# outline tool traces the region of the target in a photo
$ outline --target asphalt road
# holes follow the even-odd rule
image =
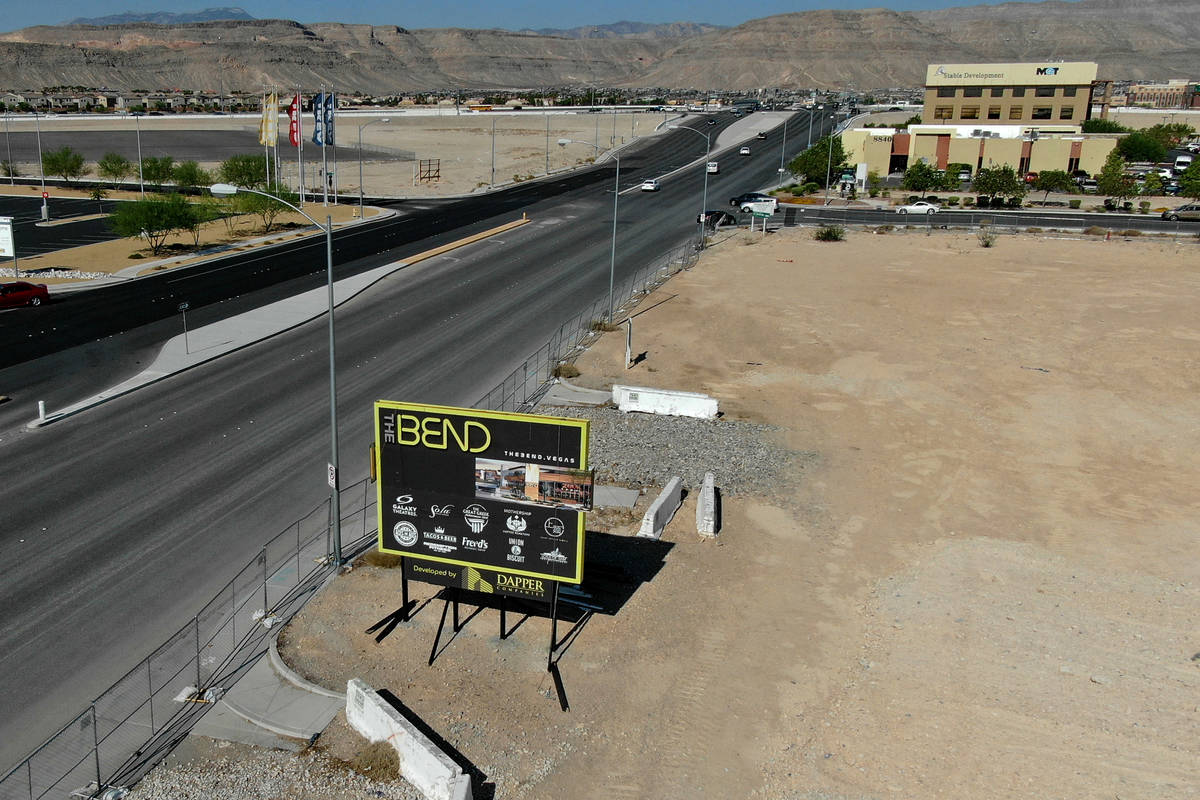
[[[320,244],[300,245],[197,268],[190,279],[137,281],[52,304],[59,314],[37,318],[41,329],[22,328],[28,309],[0,314],[9,329],[53,342],[59,325],[101,331],[111,316],[129,323],[78,344],[46,348],[46,354],[0,370],[0,392],[15,398],[0,408],[0,448],[5,468],[0,487],[0,554],[10,565],[0,587],[0,764],[14,764],[176,630],[275,534],[327,497],[324,469],[328,456],[326,329],[321,319],[45,429],[25,430],[40,398],[53,405],[87,395],[138,369],[161,341],[180,332],[172,309],[188,289],[215,288],[211,302],[194,301],[189,323],[231,314],[322,283]],[[343,485],[366,476],[372,400],[383,398],[470,405],[546,341],[552,330],[608,292],[614,165],[600,165],[580,173],[458,203],[406,203],[398,220],[339,237],[339,251],[386,249],[339,262],[338,274],[348,274],[529,213],[533,223],[483,243],[405,269],[338,309],[338,371]],[[695,234],[704,176],[701,166],[673,176],[670,170],[704,155],[704,138],[678,131],[622,155],[615,279],[620,281]],[[779,158],[768,154],[771,137],[753,157],[722,156],[722,174],[709,177],[708,194],[723,198],[773,181]],[[661,192],[625,191],[654,175],[664,180]],[[166,303],[172,314],[142,311]]]

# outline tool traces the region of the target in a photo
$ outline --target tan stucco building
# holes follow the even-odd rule
[[[1097,64],[1088,62],[1018,64],[933,64],[927,70],[923,124],[909,126],[907,130],[880,128],[849,129],[841,135],[849,162],[859,166],[860,176],[869,170],[885,174],[903,171],[917,160],[943,170],[951,164],[967,164],[973,173],[984,167],[1010,166],[1019,172],[1053,170],[1098,172],[1117,142],[1116,135],[1083,135],[1080,125],[1091,116],[1093,102],[1103,107],[1110,100],[1111,82],[1096,80]]]

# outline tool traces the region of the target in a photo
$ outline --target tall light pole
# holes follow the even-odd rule
[[[609,299],[607,321],[610,325],[613,320],[615,259],[617,228],[617,217],[618,207],[617,203],[620,191],[620,156],[614,153],[613,157],[616,162],[616,171],[614,187],[613,218],[610,254]],[[599,156],[600,149],[597,145],[583,141],[564,138],[559,138],[557,143],[560,147],[564,147],[568,144],[575,143],[593,147]]]
[[[363,156],[362,133],[364,128],[377,123],[386,123],[390,122],[390,118],[382,118],[369,121],[359,126],[358,127],[359,185],[359,218],[362,219],[364,210],[363,167]]]
[[[15,178],[11,153],[9,122],[10,113],[6,106],[5,113],[5,126],[8,168],[9,168],[10,185],[15,185]]]
[[[785,171],[786,148],[787,134],[787,126],[790,119],[790,116],[785,119],[783,130],[783,141],[781,147],[781,157],[779,171],[781,185],[782,184]]]
[[[496,120],[494,116],[492,119],[491,132],[491,178],[489,184],[490,189],[495,183],[495,130]]]
[[[329,467],[329,481],[331,489],[331,514],[335,567],[340,567],[343,562],[340,525],[340,483],[337,411],[334,305],[332,221],[329,215],[324,225],[295,205],[271,194],[254,189],[240,187],[229,184],[215,184],[210,187],[211,194],[216,197],[229,197],[239,193],[256,194],[273,200],[297,212],[325,232],[326,244],[328,312],[329,396],[330,413],[331,453]]]
[[[831,175],[831,169],[832,151],[834,127],[832,127],[828,135],[827,150],[828,154],[827,161],[827,169],[825,189],[824,205],[828,206],[829,200],[829,186]],[[828,119],[832,122],[836,117],[831,114]]]
[[[39,170],[40,181],[43,201],[41,211],[41,216],[43,220],[48,220],[49,216],[45,185],[44,166],[40,133],[40,116],[35,109],[34,114],[37,139]]]
[[[141,199],[145,199],[143,167],[142,151],[140,135],[140,113],[134,112],[133,114],[135,121],[137,146],[140,195]]]
[[[707,209],[707,194],[708,170],[706,164],[703,175],[702,203],[698,220],[700,228],[700,247],[703,248],[705,244],[704,228],[705,222],[705,213]],[[707,163],[711,148],[711,136],[695,129],[683,126],[672,125],[667,127],[677,130],[687,131],[703,137],[706,142],[705,160]]]

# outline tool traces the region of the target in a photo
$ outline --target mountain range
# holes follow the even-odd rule
[[[234,7],[206,8],[198,12],[173,13],[169,12],[138,12],[128,11],[124,13],[95,18],[75,18],[68,21],[65,25],[87,25],[91,26],[120,25],[138,22],[144,22],[158,24],[176,24],[222,20],[250,20],[255,18],[243,9]]]
[[[1100,77],[1118,79],[1200,78],[1200,22],[1195,0],[1049,0],[912,12],[881,9],[812,11],[771,16],[728,28],[692,23],[648,27],[633,23],[549,31],[478,30],[459,28],[409,30],[401,27],[246,19],[165,24],[142,22],[95,25],[36,26],[0,35],[0,80],[16,91],[63,85],[102,86],[118,89],[260,90],[265,86],[336,86],[339,90],[381,94],[448,89],[530,89],[571,86],[630,87],[744,91],[767,87],[864,89],[921,86],[928,63],[1098,61]]]

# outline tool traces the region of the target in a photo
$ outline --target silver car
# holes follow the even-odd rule
[[[1173,209],[1168,209],[1162,212],[1162,219],[1171,221],[1184,220],[1200,220],[1200,203],[1188,203]]]

